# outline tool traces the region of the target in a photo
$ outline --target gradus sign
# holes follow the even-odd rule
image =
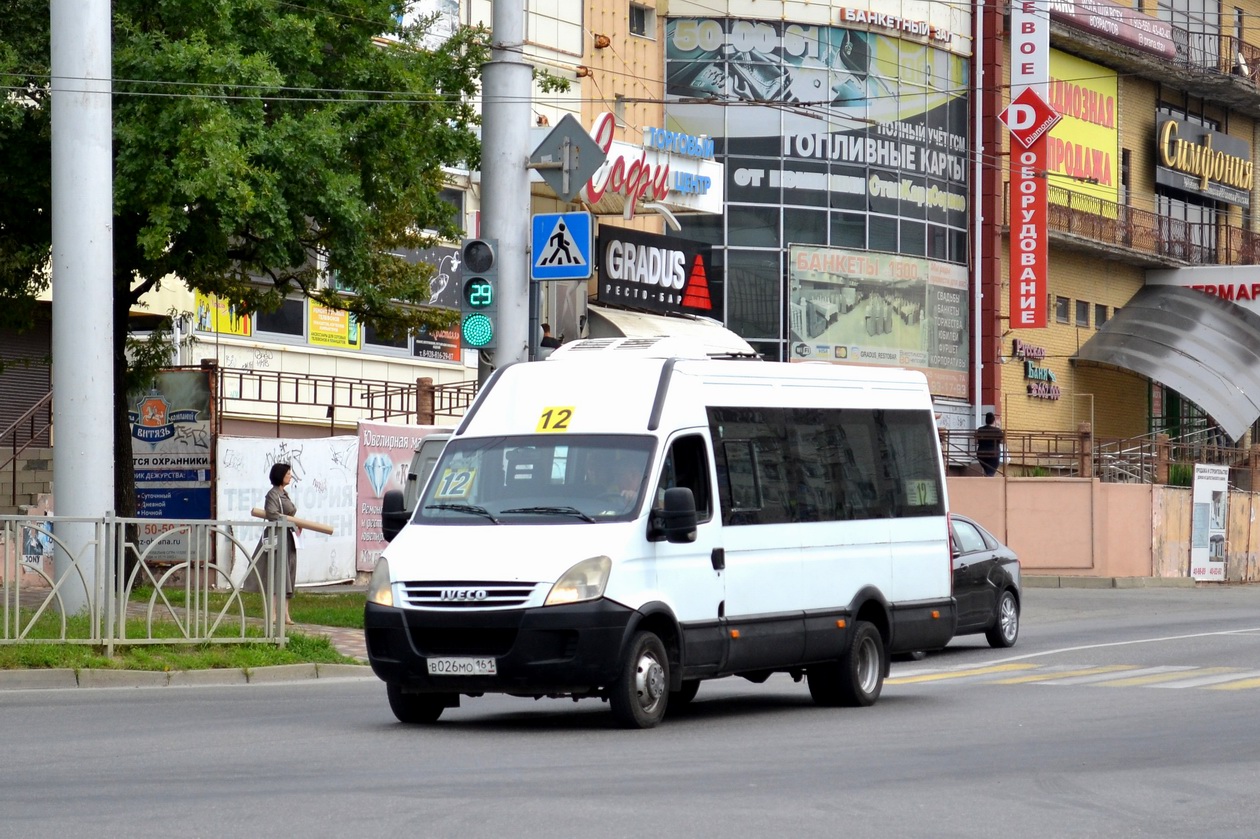
[[[682,313],[720,318],[723,309],[720,286],[712,284],[711,247],[684,240],[627,229],[601,227],[599,236],[598,285],[597,298],[602,303],[617,304],[669,314]]]

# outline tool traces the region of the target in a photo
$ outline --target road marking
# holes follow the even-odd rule
[[[1236,668],[1205,668],[1199,672],[1204,675],[1168,683],[1152,685],[1157,688],[1195,688],[1253,678],[1260,677],[1260,671],[1242,671]]]
[[[1024,661],[1031,659],[1048,656],[1059,655],[1065,653],[1131,645],[1191,639],[1195,638],[1212,637],[1256,633],[1260,633],[1260,627],[1252,627],[1214,632],[1198,633],[1174,636],[1166,636],[1077,646],[1015,656],[999,660],[996,664]]]
[[[1125,678],[1108,680],[1097,682],[1095,686],[1106,687],[1150,686],[1183,678],[1188,671],[1202,672],[1204,668],[1198,668],[1194,666],[1159,666],[1136,671]]]
[[[1207,690],[1240,690],[1260,687],[1260,677],[1255,678],[1248,678],[1237,681],[1233,681],[1204,687]]]
[[[1137,666],[1131,665],[1110,665],[1106,666],[1096,666],[1064,671],[1060,670],[1054,671],[1048,670],[1033,674],[997,681],[996,684],[1009,685],[1035,683],[1044,683],[1052,681],[1056,684],[1070,684],[1085,683],[1077,680],[1105,679],[1117,672],[1135,670]]]
[[[912,684],[990,675],[1015,671],[1032,669],[1040,666],[1029,664],[1004,664],[999,665],[961,670],[932,673],[887,679],[884,684]]]

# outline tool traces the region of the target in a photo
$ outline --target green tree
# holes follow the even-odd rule
[[[480,66],[489,56],[485,30],[464,28],[433,50],[421,46],[426,27],[400,25],[401,0],[113,0],[115,390],[119,404],[114,407],[119,513],[135,510],[126,415],[128,318],[140,296],[170,281],[234,302],[245,311],[270,311],[295,292],[341,310],[387,334],[453,323],[455,313],[425,308],[431,269],[393,255],[462,235],[449,206],[440,199],[444,166],[479,166],[473,102]],[[0,73],[10,96],[0,98],[0,154],[0,303],[26,304],[45,281],[50,233],[50,170],[48,6],[46,0],[16,0],[0,34]],[[337,280],[333,289],[320,282],[326,272]],[[17,308],[0,314],[21,321]]]

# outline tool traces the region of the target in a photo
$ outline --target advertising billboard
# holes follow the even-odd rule
[[[212,517],[211,495],[213,443],[213,424],[210,373],[204,370],[167,370],[156,374],[148,387],[128,394],[128,408],[136,498],[136,517],[148,519],[208,519]],[[161,535],[161,543],[148,550],[147,559],[169,561],[183,559],[188,548],[187,535],[162,535],[176,526],[172,523],[155,521],[140,528],[140,544],[143,549]]]
[[[965,266],[889,254],[794,245],[789,250],[789,323],[791,360],[898,366],[923,371],[935,396],[967,398],[969,353],[967,340],[969,319],[968,276]]]
[[[1051,48],[1049,65],[1050,79],[1046,101],[1062,117],[1050,132],[1047,148],[1047,169],[1050,174],[1050,203],[1064,204],[1070,201],[1073,207],[1083,206],[1077,196],[1091,196],[1115,206],[1119,201],[1120,173],[1118,163],[1119,134],[1116,110],[1118,75],[1115,71]],[[1115,217],[1116,207],[1103,204],[1090,210]]]
[[[967,117],[968,64],[965,58],[928,44],[857,29],[734,19],[671,19],[666,26],[667,121],[670,129],[719,139],[716,158],[727,163],[727,202],[810,205],[893,215],[966,230],[969,160]],[[789,230],[783,236],[788,241],[803,239]],[[788,107],[752,107],[760,102]]]

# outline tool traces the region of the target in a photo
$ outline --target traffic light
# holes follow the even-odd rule
[[[494,349],[497,344],[497,307],[499,290],[498,285],[497,241],[492,239],[472,238],[463,240],[461,250],[463,273],[460,303],[461,309],[460,337],[461,347],[477,349]]]

